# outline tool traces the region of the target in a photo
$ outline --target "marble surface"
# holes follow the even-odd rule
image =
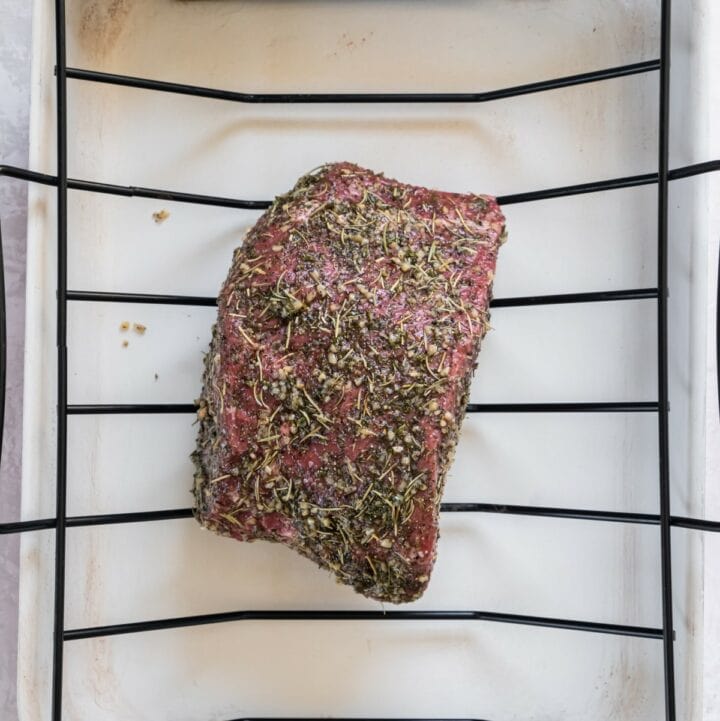
[[[26,220],[26,186],[22,182],[3,178],[0,182],[0,211],[7,291],[8,341],[8,376],[4,442],[0,470],[0,521],[16,520],[19,516],[21,466],[22,374],[23,348]],[[29,88],[31,47],[31,3],[26,0],[2,0],[0,7],[2,19],[0,23],[0,163],[26,167],[28,155]],[[16,535],[0,536],[0,719],[17,719],[16,699],[17,584],[19,539]]]

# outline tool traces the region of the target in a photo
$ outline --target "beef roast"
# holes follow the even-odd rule
[[[198,410],[199,428],[194,489],[197,521],[215,532],[244,541],[261,539],[283,543],[326,569],[367,597],[396,603],[416,600],[426,588],[436,556],[439,508],[446,474],[453,457],[479,347],[488,326],[488,307],[498,248],[504,239],[504,218],[494,197],[441,192],[400,183],[346,162],[325,166],[302,177],[291,192],[276,199],[234,254],[231,270],[220,294],[218,318],[205,362],[204,387]]]

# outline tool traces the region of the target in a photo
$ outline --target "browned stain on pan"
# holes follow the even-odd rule
[[[135,0],[82,0],[78,9],[80,18],[79,31],[79,41],[85,51],[94,56],[101,56],[113,50],[125,27],[127,18]]]

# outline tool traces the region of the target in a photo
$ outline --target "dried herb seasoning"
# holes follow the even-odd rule
[[[324,166],[301,178],[291,192],[276,199],[234,254],[230,272],[219,297],[218,319],[205,361],[204,388],[198,403],[199,442],[194,454],[196,517],[204,527],[245,542],[260,539],[283,543],[322,566],[366,596],[395,603],[416,600],[425,590],[434,564],[438,534],[438,514],[446,474],[453,457],[480,343],[488,328],[488,309],[497,253],[505,237],[504,218],[493,197],[439,192],[399,183],[347,162]]]

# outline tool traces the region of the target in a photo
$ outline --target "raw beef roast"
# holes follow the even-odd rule
[[[427,586],[436,555],[439,509],[445,478],[454,453],[480,343],[488,327],[488,307],[498,248],[504,239],[504,218],[494,197],[448,193],[403,184],[348,163],[327,165],[301,178],[291,192],[276,199],[235,252],[230,273],[220,293],[218,319],[205,361],[204,390],[198,402],[199,440],[194,454],[196,517],[204,527],[242,541],[261,539],[283,543],[337,575],[337,579],[369,597],[396,603],[416,600]]]

